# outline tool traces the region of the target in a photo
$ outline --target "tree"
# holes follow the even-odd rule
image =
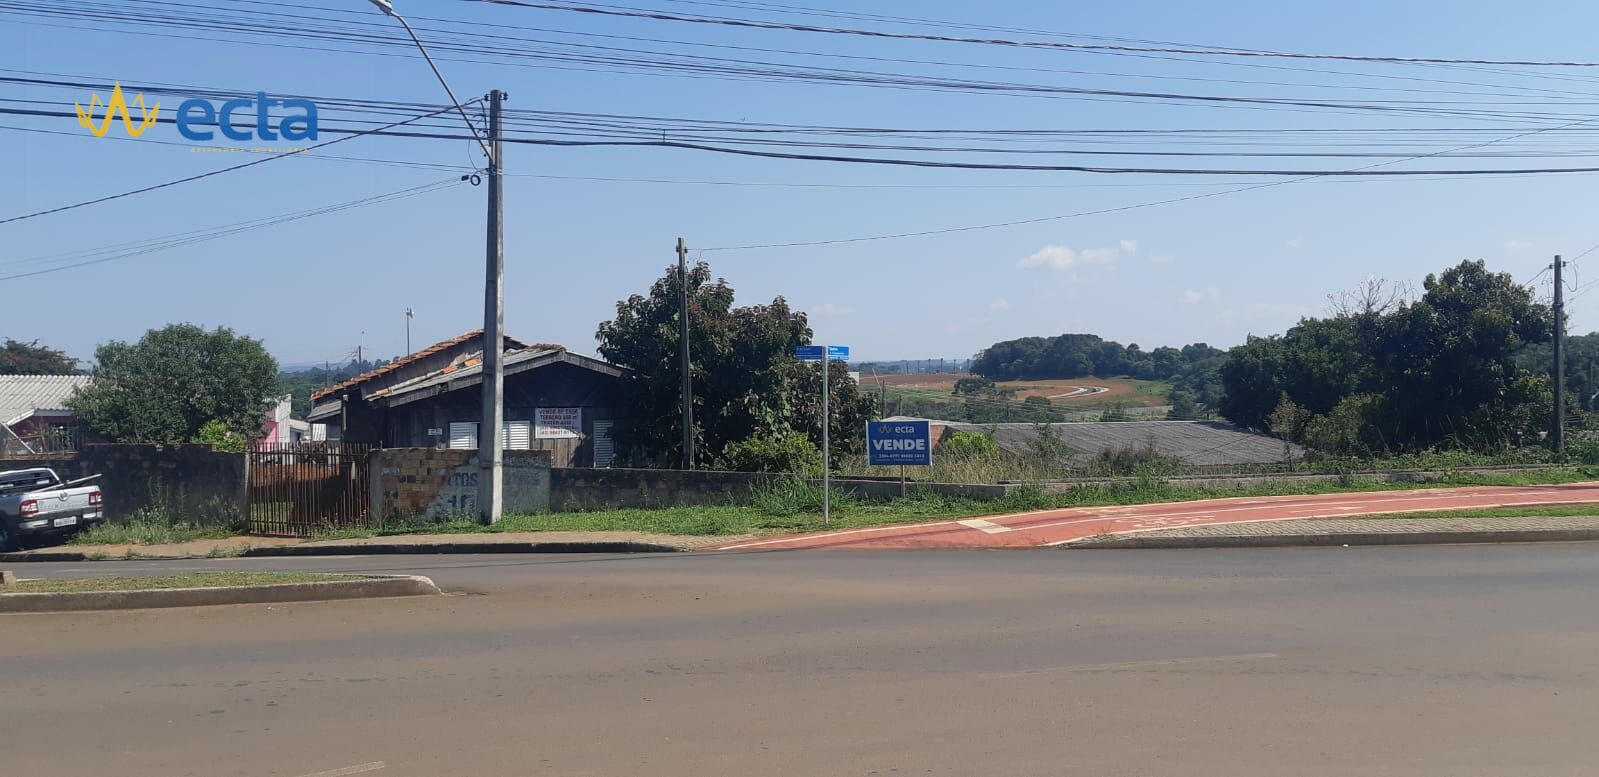
[[[250,440],[259,436],[263,419],[279,393],[276,363],[258,340],[236,335],[226,327],[209,330],[190,324],[175,324],[147,332],[136,344],[115,340],[97,348],[92,382],[69,399],[67,405],[90,431],[116,442],[143,443],[176,443],[194,441],[208,422],[219,421],[224,431]]]
[[[792,310],[781,296],[769,304],[734,308],[734,289],[722,278],[713,282],[709,265],[700,261],[688,271],[691,366],[696,447],[710,458],[729,453],[728,445],[761,436],[779,439],[791,431],[803,434],[820,446],[820,368],[794,361],[794,347],[811,343],[812,332],[803,313]],[[599,355],[629,371],[622,380],[623,400],[632,411],[632,422],[614,432],[619,448],[644,461],[666,461],[680,455],[682,437],[678,307],[679,279],[674,265],[652,284],[647,296],[635,294],[617,303],[615,319],[598,325]],[[833,362],[830,374],[830,435],[836,451],[858,450],[872,406],[841,363]]]
[[[8,338],[0,349],[0,374],[9,375],[67,375],[79,373],[75,360],[68,356],[63,351],[39,345],[37,340],[26,343]]]
[[[1308,439],[1330,446],[1334,452],[1382,449],[1401,451],[1441,446],[1485,450],[1524,444],[1547,428],[1550,412],[1548,380],[1517,365],[1518,356],[1527,345],[1549,341],[1553,330],[1552,310],[1534,302],[1530,292],[1507,274],[1489,272],[1482,261],[1468,261],[1426,278],[1422,297],[1407,302],[1404,288],[1369,280],[1354,292],[1333,297],[1335,316],[1304,319],[1281,336],[1254,338],[1230,352],[1220,370],[1226,393],[1219,407],[1228,420],[1251,428],[1277,431],[1283,419],[1272,414],[1285,405],[1326,421],[1295,420],[1293,440],[1313,429]],[[1358,429],[1361,424],[1382,424],[1378,429]]]

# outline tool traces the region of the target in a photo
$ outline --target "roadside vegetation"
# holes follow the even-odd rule
[[[74,535],[69,543],[77,545],[165,545],[207,539],[221,539],[245,533],[247,527],[246,522],[238,510],[222,504],[204,505],[194,510],[187,508],[183,490],[166,488],[153,480],[149,485],[149,503],[124,520],[102,522]]]
[[[907,496],[884,501],[863,500],[837,489],[832,496],[832,523],[823,525],[821,485],[808,479],[784,478],[756,491],[747,505],[634,509],[507,516],[491,527],[466,518],[438,521],[395,522],[381,529],[332,531],[321,536],[328,539],[413,534],[581,531],[620,531],[692,536],[731,536],[777,534],[998,515],[1037,510],[1173,502],[1215,498],[1403,490],[1470,485],[1525,485],[1579,482],[1599,478],[1599,467],[1570,467],[1504,474],[1454,473],[1432,482],[1392,482],[1367,476],[1350,476],[1322,482],[1271,482],[1240,488],[1174,484],[1150,475],[1077,485],[1065,493],[1046,493],[1040,484],[1021,485],[999,500],[983,500],[947,496],[914,486]]]

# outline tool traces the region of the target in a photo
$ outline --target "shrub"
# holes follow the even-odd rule
[[[989,436],[978,432],[965,432],[957,431],[941,442],[936,451],[939,456],[958,460],[981,461],[997,461],[1000,455],[1000,450],[996,442]]]
[[[730,443],[724,450],[723,459],[726,466],[734,471],[761,472],[819,473],[822,465],[821,451],[805,436],[793,433],[782,434],[757,434],[738,442]]]

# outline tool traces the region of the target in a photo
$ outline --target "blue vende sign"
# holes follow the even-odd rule
[[[867,423],[866,434],[869,465],[897,465],[928,466],[932,464],[932,449],[929,420],[912,421],[875,421]]]

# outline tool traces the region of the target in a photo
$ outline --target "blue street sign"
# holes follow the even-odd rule
[[[795,357],[801,361],[823,361],[824,346],[818,345],[809,346],[796,346],[795,351]],[[850,357],[850,346],[825,346],[826,360],[831,361],[848,361]]]
[[[913,421],[868,421],[866,429],[867,434],[868,464],[873,465],[893,465],[932,466],[932,447],[929,420]]]

